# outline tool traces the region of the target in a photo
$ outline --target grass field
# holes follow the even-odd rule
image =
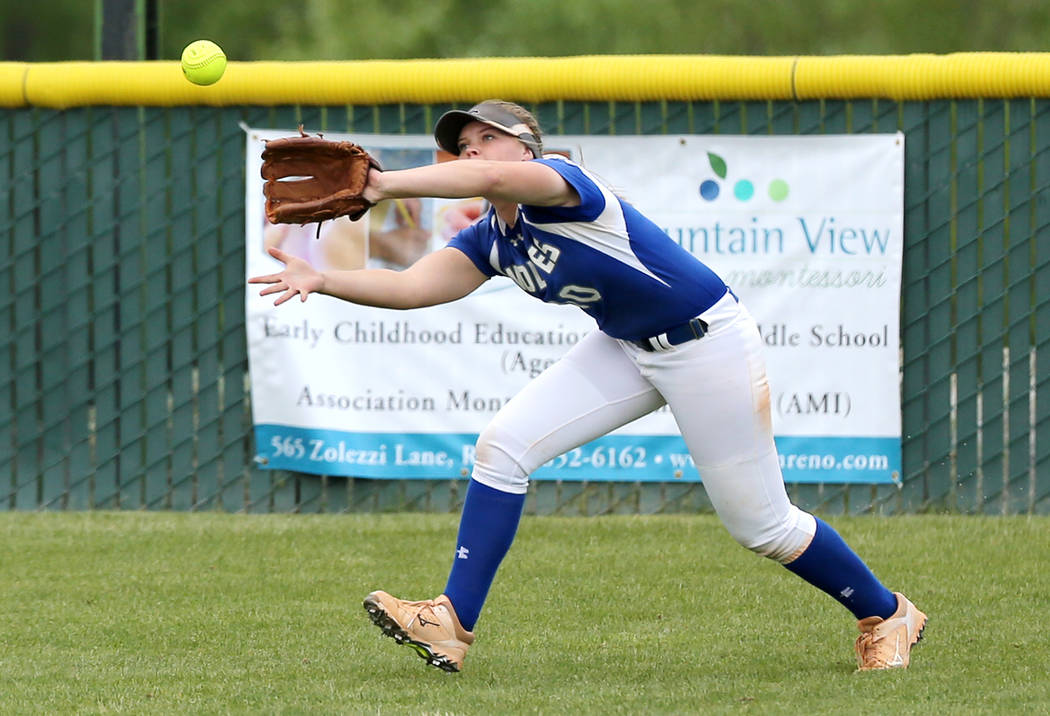
[[[458,518],[452,515],[269,516],[138,512],[134,513],[1,513],[0,602],[3,611],[0,660],[0,712],[7,713],[556,714],[599,713],[1047,713],[1050,709],[1045,620],[1050,610],[1050,519],[935,516],[834,518],[830,520],[892,588],[905,591],[931,618],[908,671],[853,673],[854,619],[838,604],[778,566],[735,545],[713,516],[565,518],[526,517],[493,591],[462,674],[448,674],[428,667],[413,652],[380,635],[361,609],[361,597],[376,587],[410,599],[433,596],[444,587]]]

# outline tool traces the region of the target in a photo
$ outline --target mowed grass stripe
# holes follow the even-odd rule
[[[931,618],[908,671],[854,674],[854,620],[842,607],[780,567],[737,546],[712,515],[579,518],[527,517],[495,583],[462,674],[449,674],[428,667],[411,651],[380,635],[360,607],[363,596],[377,587],[412,600],[435,596],[444,586],[454,547],[457,516],[424,514],[319,516],[76,512],[1,514],[0,602],[3,606],[0,707],[2,713],[696,713],[700,712],[841,713],[867,709],[888,713],[1050,711],[1041,625],[1050,605],[1050,519],[938,516],[828,518],[891,588],[906,592]]]

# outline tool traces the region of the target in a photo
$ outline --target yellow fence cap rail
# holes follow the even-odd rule
[[[0,107],[13,107],[26,105],[23,84],[29,64],[20,62],[0,62]]]
[[[772,96],[789,97],[792,58],[748,58],[713,56],[585,56],[568,58],[502,58],[431,60],[382,60],[335,62],[230,62],[222,79],[212,86],[198,87],[186,81],[177,62],[89,62],[35,63],[24,65],[25,77],[12,75],[8,81],[15,87],[0,89],[8,107],[23,104],[57,108],[94,104],[167,106],[191,104],[220,105],[314,105],[463,102],[498,96],[524,101],[567,100],[625,101],[711,99],[727,96],[756,99]]]
[[[1050,97],[1050,53],[958,53],[943,55],[798,57],[794,75],[794,96],[800,99],[833,98],[886,98],[900,101],[960,98]]]
[[[223,78],[213,86],[199,87],[184,79],[178,61],[123,62],[0,63],[0,107],[36,106],[60,109],[88,105],[318,105],[471,102],[493,97],[529,102],[557,101],[674,101],[884,98],[898,101],[974,97],[1050,97],[1050,53],[961,53],[944,55],[765,57],[698,55],[618,55],[551,58],[499,58],[419,60],[373,60],[334,62],[230,62]]]

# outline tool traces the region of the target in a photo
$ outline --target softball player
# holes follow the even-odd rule
[[[431,665],[457,672],[474,637],[473,630],[498,567],[513,541],[523,507],[530,473],[542,464],[666,404],[672,412],[721,521],[740,544],[779,563],[842,603],[857,618],[861,634],[854,645],[860,670],[908,666],[911,647],[918,641],[927,618],[907,598],[884,587],[830,525],[792,505],[785,490],[771,428],[770,397],[757,324],[723,280],[584,168],[559,156],[543,157],[540,130],[532,114],[512,103],[486,100],[467,111],[449,111],[435,124],[436,143],[462,160],[400,171],[372,172],[364,197],[373,201],[404,197],[486,198],[492,206],[484,217],[403,271],[370,270],[317,272],[306,262],[273,248],[269,253],[286,264],[282,272],[249,280],[268,285],[261,294],[278,294],[275,305],[316,291],[359,304],[404,309],[445,303],[466,296],[493,275],[510,276],[524,291],[546,302],[575,304],[595,319],[599,330],[591,333],[505,405],[479,437],[447,586],[439,597],[410,603],[378,590],[365,597],[365,609],[385,634],[413,647]]]

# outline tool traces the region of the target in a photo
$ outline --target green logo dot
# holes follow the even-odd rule
[[[770,184],[768,190],[770,198],[775,201],[783,201],[788,196],[789,188],[787,182],[781,179],[774,179]]]

